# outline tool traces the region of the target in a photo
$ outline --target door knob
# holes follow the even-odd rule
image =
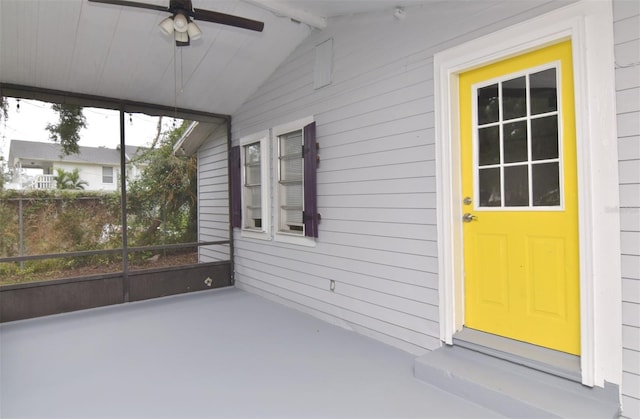
[[[475,216],[470,213],[465,213],[462,218],[463,222],[469,223],[470,222],[474,220],[477,220],[477,216]]]

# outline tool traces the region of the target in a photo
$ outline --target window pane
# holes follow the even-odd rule
[[[478,89],[477,95],[478,115],[478,124],[481,125],[498,121],[499,117],[498,84],[493,85]]]
[[[245,155],[245,185],[261,185],[261,173],[260,150],[260,143],[255,143],[245,146],[244,145]]]
[[[281,229],[283,231],[298,233],[303,234],[303,230],[302,211],[283,209],[282,214],[283,219],[285,220]]]
[[[302,129],[294,132],[280,136],[280,176],[279,180],[280,184],[280,222],[279,229],[282,231],[303,234],[303,220],[302,220],[304,196],[303,187],[303,177],[302,134]]]
[[[280,136],[280,156],[283,157],[294,157],[292,156],[302,157],[302,130],[297,131]]]
[[[261,185],[255,185],[247,188],[245,195],[247,204],[245,208],[246,213],[244,227],[247,228],[262,228],[262,223],[261,192],[262,190]]]
[[[505,206],[509,207],[522,206],[528,206],[529,201],[528,182],[528,165],[518,165],[504,168],[505,198]]]
[[[554,111],[558,110],[557,109],[556,69],[554,68],[535,73],[530,75],[531,114],[534,115]]]
[[[526,116],[527,111],[526,96],[526,78],[524,76],[503,82],[502,87],[503,119],[503,120],[507,120]]]
[[[114,183],[113,172],[113,167],[102,167],[102,182],[105,183],[109,184]]]
[[[293,159],[285,159],[281,161],[281,181],[301,181],[303,178],[303,161],[301,157]]]
[[[284,187],[283,189],[285,197],[285,201],[284,205],[288,207],[302,211],[303,207],[303,195],[302,182],[297,184],[290,184]]]
[[[533,165],[532,169],[533,191],[533,206],[560,206],[559,177],[559,163],[555,162],[553,163],[546,163]]]
[[[533,160],[555,159],[559,157],[558,146],[558,128],[557,115],[545,117],[531,120],[531,126],[532,156]]]
[[[261,143],[258,142],[245,146],[245,159],[247,163],[259,163],[261,159],[260,146],[260,144]]]
[[[283,197],[282,196],[281,215],[281,224],[280,228],[282,231],[303,233],[303,222],[302,218],[303,214],[303,194],[302,183],[297,184],[290,184],[282,187],[281,189]]]
[[[500,136],[499,126],[491,126],[493,127],[482,128],[478,130],[479,144],[478,148],[479,156],[479,165],[482,166],[496,164],[500,164],[500,141],[499,134]]]
[[[259,185],[261,180],[261,177],[260,166],[258,165],[254,166],[250,166],[246,167],[246,180],[245,178],[246,185]]]
[[[261,152],[260,142],[243,146],[245,159],[245,188],[244,197],[245,205],[244,228],[253,229],[260,229],[262,226],[262,208],[261,161]]]
[[[528,160],[527,133],[527,126],[526,121],[521,121],[519,122],[505,124],[503,128],[504,130],[503,136],[504,146],[504,162],[508,163],[526,161]]]
[[[479,169],[480,205],[482,207],[492,207],[501,206],[500,168],[491,168],[489,169]]]

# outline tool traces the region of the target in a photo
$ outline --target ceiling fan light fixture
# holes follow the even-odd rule
[[[182,32],[176,31],[174,32],[175,40],[178,43],[187,44],[189,41],[189,37],[187,33],[188,32]]]
[[[175,31],[179,32],[184,33],[187,31],[188,27],[188,23],[189,23],[186,17],[181,13],[176,13],[173,19],[173,26],[175,30]]]
[[[195,23],[196,22],[189,22],[187,28],[187,32],[190,39],[193,40],[199,39],[201,37],[202,33],[200,29]]]
[[[174,23],[172,17],[168,17],[166,18],[160,22],[159,26],[161,30],[165,35],[169,35],[173,34],[174,30]]]

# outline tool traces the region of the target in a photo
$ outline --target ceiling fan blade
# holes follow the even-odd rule
[[[169,8],[164,6],[145,3],[123,0],[87,0],[90,2],[101,3],[106,4],[123,6],[140,8],[153,10],[165,12],[169,12]]]
[[[192,16],[194,19],[216,23],[255,31],[262,32],[264,27],[264,23],[259,21],[218,12],[200,9],[194,9]]]

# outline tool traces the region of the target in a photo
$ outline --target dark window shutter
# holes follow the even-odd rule
[[[304,143],[304,212],[303,216],[305,231],[305,236],[318,238],[318,225],[320,217],[317,210],[317,188],[316,177],[317,167],[319,159],[317,150],[316,135],[316,124],[314,122],[304,127],[303,133]]]
[[[241,196],[242,192],[241,169],[240,146],[235,146],[231,148],[229,157],[230,171],[231,218],[232,227],[242,228],[242,203]]]

